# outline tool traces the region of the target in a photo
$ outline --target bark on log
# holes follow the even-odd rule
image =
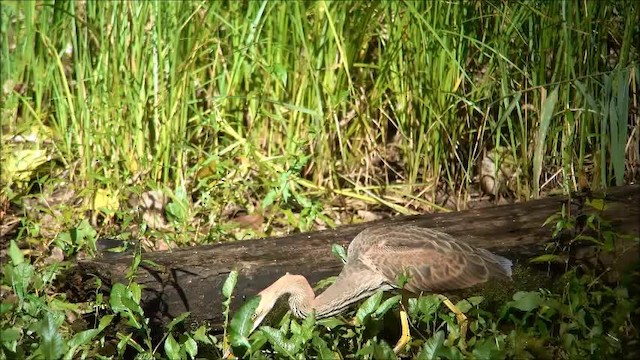
[[[343,265],[331,254],[331,245],[337,243],[346,247],[356,234],[374,223],[364,223],[324,231],[291,235],[278,238],[269,238],[186,248],[169,252],[143,253],[143,259],[152,261],[163,266],[160,270],[145,266],[138,269],[136,281],[144,286],[143,305],[147,315],[156,321],[169,319],[190,310],[192,320],[197,322],[208,321],[216,330],[222,323],[221,288],[229,272],[234,269],[240,271],[232,308],[236,308],[246,297],[254,295],[286,272],[302,274],[312,283],[339,273]],[[574,214],[593,210],[577,197],[570,201],[563,197],[551,197],[518,204],[458,212],[399,217],[376,222],[375,225],[409,224],[439,229],[467,242],[521,262],[533,256],[543,254],[543,245],[550,240],[551,229],[542,225],[547,218],[561,209],[563,203]],[[618,232],[640,234],[640,185],[608,189],[605,199],[607,208],[602,215],[610,220]],[[100,258],[79,263],[73,272],[75,278],[87,280],[96,274],[107,284],[124,281],[124,277],[132,261],[131,255],[118,258]]]

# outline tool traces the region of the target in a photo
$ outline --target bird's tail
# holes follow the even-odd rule
[[[492,275],[500,275],[505,276],[511,278],[512,274],[512,268],[513,264],[512,261],[506,258],[499,255],[494,254],[488,251],[483,249],[487,258],[489,258],[493,264]]]

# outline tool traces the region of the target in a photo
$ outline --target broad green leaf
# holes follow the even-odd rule
[[[231,299],[230,298],[237,283],[238,273],[236,270],[232,270],[229,274],[222,288],[222,293],[225,300]]]
[[[17,305],[10,301],[3,300],[0,304],[0,315],[1,315],[13,310],[15,307]]]
[[[251,346],[248,337],[253,326],[253,322],[252,317],[260,302],[260,296],[255,296],[243,304],[240,308],[234,315],[230,322],[229,339],[230,344],[233,349],[233,353],[237,356],[242,357],[246,351]]]
[[[421,313],[425,315],[434,315],[439,308],[442,301],[438,296],[434,295],[428,295],[426,296],[420,296],[417,300],[417,310]]]
[[[477,297],[472,297],[465,299],[462,300],[455,304],[455,305],[461,312],[466,313],[472,308],[480,304],[484,299],[484,297],[480,296],[475,296]]]
[[[505,357],[503,351],[499,348],[494,339],[482,339],[477,343],[475,345],[472,352],[474,358],[479,359],[504,359]]]
[[[508,306],[518,309],[522,311],[530,311],[539,307],[542,303],[542,299],[540,293],[531,291],[532,292],[528,292],[520,291],[513,295],[513,301],[508,302]]]
[[[300,331],[300,335],[304,341],[305,342],[309,341],[312,337],[316,322],[315,315],[315,313],[310,314],[312,315],[306,317],[302,322]]]
[[[397,359],[397,357],[392,348],[383,340],[377,343],[374,343],[373,352],[372,354],[374,359]]]
[[[422,351],[418,354],[417,359],[425,359],[423,360],[437,359],[441,350],[443,347],[444,338],[445,338],[443,330],[439,330],[430,338],[426,340],[423,346]]]
[[[183,321],[185,319],[190,315],[190,312],[184,312],[175,318],[167,325],[167,329],[166,332],[171,332],[174,326],[179,323]]]
[[[14,266],[17,265],[22,264],[24,261],[24,256],[22,252],[19,248],[14,240],[10,241],[9,253],[11,260],[11,261]]]
[[[120,283],[115,283],[112,287],[110,294],[110,298],[109,299],[111,308],[115,312],[119,312],[125,310],[126,308],[122,303],[122,298],[126,297],[128,289],[124,284]]]
[[[189,337],[185,340],[184,344],[184,348],[186,352],[191,358],[195,359],[198,353],[198,346],[196,342],[193,338]]]
[[[263,209],[267,209],[269,206],[273,204],[279,192],[275,189],[271,189],[267,194],[263,200],[261,206]]]
[[[184,185],[179,185],[176,189],[172,197],[172,201],[166,205],[166,212],[168,216],[174,220],[179,222],[183,222],[187,219],[188,211],[188,204],[187,193]]]
[[[37,329],[40,340],[39,348],[38,349],[45,359],[56,359],[60,358],[65,350],[65,344],[61,335],[58,330],[61,323],[61,321],[55,318],[51,312],[47,312],[44,318],[39,323]]]
[[[356,319],[359,324],[363,324],[366,318],[371,314],[377,309],[379,305],[383,295],[383,291],[379,291],[365,300],[359,308],[356,313]]]
[[[291,358],[297,352],[295,344],[287,339],[281,331],[268,326],[261,327],[261,330],[265,335],[270,343],[274,348],[278,352]]]
[[[375,319],[376,318],[380,318],[384,317],[385,314],[397,304],[401,301],[402,297],[401,295],[396,295],[384,301],[376,310],[374,314]]]
[[[15,288],[16,294],[19,298],[23,298],[30,284],[34,274],[34,270],[33,266],[25,262],[24,262],[13,267],[11,273],[11,281],[14,288]]]
[[[212,344],[212,342],[207,333],[207,329],[206,326],[202,325],[193,333],[193,338],[197,341],[201,342],[205,344]]]
[[[346,325],[345,321],[342,320],[336,317],[330,317],[325,319],[321,319],[317,321],[317,325],[322,326],[329,330],[330,330],[336,327]]]
[[[23,334],[23,330],[15,327],[0,330],[0,344],[7,349],[15,353],[17,347],[18,341]]]
[[[142,286],[135,282],[133,282],[128,285],[128,289],[130,290],[131,298],[136,304],[139,304],[141,300],[142,294]],[[142,315],[142,310],[140,307],[140,312]]]
[[[169,359],[180,359],[180,346],[175,339],[172,334],[169,334],[165,340],[164,345],[164,349],[166,354]]]
[[[86,344],[93,339],[96,335],[100,333],[100,329],[89,329],[76,334],[72,337],[70,341],[68,341],[67,345],[69,349],[65,355],[63,359],[73,359],[73,358],[77,351],[78,347]]]
[[[339,354],[335,352],[331,351],[327,343],[320,337],[315,334],[311,340],[313,347],[316,351],[319,359],[339,359],[341,358]]]
[[[99,331],[103,331],[108,325],[110,325],[114,317],[114,315],[109,315],[111,314],[102,316],[98,325],[98,329]]]

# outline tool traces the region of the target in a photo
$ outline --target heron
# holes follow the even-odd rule
[[[252,316],[253,322],[252,332],[258,327],[280,297],[288,295],[288,304],[293,315],[299,318],[304,318],[314,313],[317,319],[333,316],[344,312],[353,304],[374,294],[379,291],[401,290],[400,285],[405,290],[415,294],[443,292],[466,288],[486,282],[491,277],[511,279],[512,261],[481,248],[474,247],[438,230],[410,225],[369,227],[357,235],[348,246],[346,263],[334,283],[317,296],[304,276],[287,273],[259,293],[260,298],[258,306]],[[396,354],[404,349],[410,339],[407,313],[403,308],[400,312],[401,328],[401,336],[394,348]],[[460,325],[462,340],[466,331],[466,316],[451,303],[446,297],[442,296],[443,303],[453,311]],[[399,280],[402,276],[404,280],[404,284]]]

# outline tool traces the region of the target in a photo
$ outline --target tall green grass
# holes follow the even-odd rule
[[[2,72],[3,92],[2,129],[8,135],[49,127],[54,145],[51,151],[71,173],[72,179],[90,189],[134,183],[152,186],[187,184],[197,194],[215,194],[219,200],[206,205],[218,211],[225,201],[250,206],[306,207],[317,199],[324,205],[351,199],[387,206],[401,213],[434,209],[437,195],[443,190],[465,201],[474,190],[476,166],[484,151],[503,147],[515,160],[518,173],[513,192],[523,200],[560,185],[566,192],[578,188],[578,174],[585,173],[594,187],[630,182],[638,160],[638,119],[637,110],[638,74],[639,5],[628,1],[552,1],[548,2],[460,1],[315,2],[281,1],[99,2],[29,1],[2,3]],[[558,96],[552,105],[547,94]]]

